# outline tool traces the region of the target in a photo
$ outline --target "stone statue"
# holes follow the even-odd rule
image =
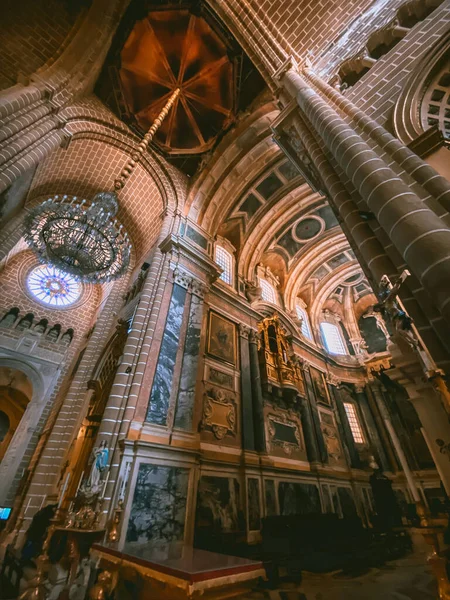
[[[48,325],[48,320],[46,319],[41,319],[35,326],[33,330],[37,333],[44,333]]]
[[[394,330],[409,346],[412,350],[418,350],[420,345],[412,327],[412,320],[405,311],[401,309],[397,301],[397,294],[402,284],[410,274],[405,269],[393,285],[385,274],[380,282],[378,297],[379,301],[373,308],[374,312],[379,312],[385,320],[389,320],[392,324]]]
[[[33,323],[34,317],[35,316],[31,313],[27,313],[19,322],[17,326],[17,329],[21,330],[25,330],[30,329]]]
[[[68,329],[62,336],[60,341],[61,341],[62,344],[66,346],[69,346],[72,340],[73,336],[73,329]]]
[[[46,337],[51,341],[57,341],[58,338],[61,330],[61,325],[57,324],[55,324],[48,332]]]
[[[261,287],[256,283],[249,280],[245,280],[245,294],[249,302],[251,303],[258,300],[261,300],[261,296],[262,292]]]
[[[102,484],[102,475],[106,469],[108,463],[109,451],[105,440],[103,440],[99,446],[94,448],[92,454],[93,458],[93,462],[89,478],[87,482],[87,486],[91,493],[95,494],[99,492]]]
[[[0,323],[0,327],[4,328],[8,328],[13,327],[18,317],[19,313],[19,308],[15,307],[7,311],[9,312],[5,314]]]

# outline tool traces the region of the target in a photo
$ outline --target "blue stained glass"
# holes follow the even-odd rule
[[[54,307],[66,307],[72,304],[78,300],[81,294],[81,286],[73,276],[62,271],[51,265],[42,265],[33,269],[29,274],[27,278],[27,286],[30,293],[39,301],[44,304]]]

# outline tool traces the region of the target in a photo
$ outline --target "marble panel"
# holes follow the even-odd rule
[[[281,515],[310,514],[308,513],[321,513],[321,506],[319,492],[317,486],[312,484],[289,482],[280,482],[278,488],[280,512]]]
[[[323,508],[323,512],[326,513],[333,513],[333,507],[332,500],[330,492],[330,489],[328,485],[323,485],[322,488]]]
[[[198,296],[192,295],[189,318],[182,365],[175,418],[175,426],[185,430],[192,430],[192,424],[197,376],[200,344],[200,338],[203,310],[204,302]]]
[[[342,512],[343,517],[353,517],[357,516],[357,512],[354,498],[352,490],[350,488],[342,487],[338,487],[337,489],[340,501]]]
[[[265,492],[266,516],[272,516],[277,515],[276,496],[275,484],[274,480],[267,479],[264,484]]]
[[[127,547],[132,548],[140,544],[150,547],[166,546],[168,543],[183,542],[189,475],[189,470],[184,468],[156,465],[144,463],[140,465],[136,482],[126,537],[125,552]]]
[[[166,424],[174,373],[175,365],[179,343],[179,338],[183,315],[186,296],[186,290],[182,287],[176,284],[174,285],[159,355],[148,408],[146,420],[149,422],[161,425]]]
[[[240,494],[240,486],[237,479],[230,477],[203,476],[200,480],[198,489],[197,500],[196,529],[207,529],[215,533],[229,533],[241,531],[244,529],[242,504]]]
[[[261,518],[260,495],[260,491],[259,480],[255,478],[249,478],[247,482],[248,513],[248,527],[250,531],[259,530],[261,526]]]

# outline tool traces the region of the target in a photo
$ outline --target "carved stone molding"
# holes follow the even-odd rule
[[[301,431],[301,424],[291,411],[276,411],[276,409],[268,413],[266,420],[267,444],[269,453],[276,448],[279,448],[288,456],[295,452],[303,449]],[[278,430],[277,424],[284,428],[289,428],[284,431],[290,432],[289,439],[282,439]]]

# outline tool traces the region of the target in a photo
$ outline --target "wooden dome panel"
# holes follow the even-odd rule
[[[121,67],[119,72],[124,98],[129,112],[133,114],[142,130],[147,130],[175,88],[179,87],[181,91],[171,112],[156,135],[155,142],[168,154],[192,154],[204,152],[212,146],[220,133],[229,126],[234,117],[236,93],[235,84],[235,65],[229,58],[226,45],[203,18],[194,15],[185,10],[168,10],[150,13],[145,19],[136,23],[121,52]]]

